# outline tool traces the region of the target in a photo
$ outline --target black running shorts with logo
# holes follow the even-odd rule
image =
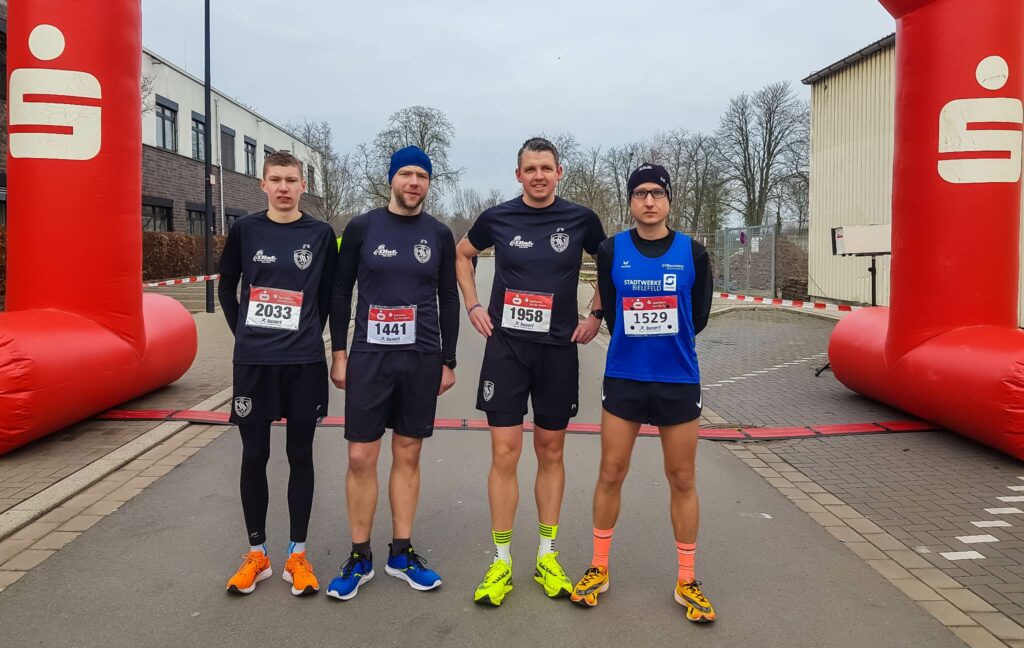
[[[579,362],[577,344],[561,345],[543,344],[506,334],[500,327],[495,327],[491,336],[487,339],[478,388],[477,409],[491,413],[502,413],[518,416],[527,414],[527,399],[531,398],[534,416],[554,420],[566,420],[578,414]]]
[[[442,359],[439,353],[424,353],[408,350],[398,350],[383,352],[367,352],[355,351],[349,354],[346,372],[345,411],[345,439],[356,442],[372,442],[382,438],[386,428],[392,428],[395,433],[406,437],[425,438],[432,436],[437,401],[442,375]]]
[[[309,422],[317,421],[327,415],[329,382],[327,362],[287,365],[257,365],[233,364],[233,394],[230,422],[237,425],[254,422],[274,421],[283,418]]]
[[[605,377],[602,389],[602,406],[608,412],[628,421],[657,426],[670,426],[689,422],[699,418],[702,410],[702,390],[699,384],[647,382]]]

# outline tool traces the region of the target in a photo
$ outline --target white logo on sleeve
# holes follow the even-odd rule
[[[293,259],[297,267],[303,270],[309,269],[313,259],[313,254],[309,244],[304,244],[302,249],[293,251]]]
[[[239,396],[234,399],[234,408],[236,415],[243,418],[249,415],[252,410],[252,402],[250,397]]]
[[[265,264],[271,264],[277,262],[277,257],[272,255],[266,255],[262,249],[259,249],[255,254],[253,258],[254,262]]]
[[[1022,124],[1024,120],[1024,102],[1014,97],[991,97],[953,100],[944,106],[940,113],[938,152],[941,158],[938,162],[938,173],[945,181],[956,184],[997,183],[1017,183],[1021,176]],[[1006,84],[1010,73],[1008,64],[1001,56],[990,56],[980,62],[976,70],[977,82],[988,91],[1000,91]]]
[[[427,244],[427,240],[421,239],[419,244],[415,245],[413,250],[416,260],[421,263],[427,263],[431,257],[431,248]]]
[[[373,255],[382,257],[387,258],[391,258],[397,256],[397,250],[388,249],[385,244],[381,244],[374,250]]]
[[[490,401],[494,394],[495,386],[492,381],[483,381],[483,397],[484,401]]]
[[[564,252],[568,247],[570,238],[569,235],[564,232],[564,228],[558,228],[555,233],[551,235],[550,240],[551,247],[557,252],[560,253]]]
[[[521,249],[528,249],[533,247],[534,243],[531,241],[527,241],[522,239],[521,235],[516,235],[509,243],[510,247],[513,247]]]
[[[101,145],[101,85],[96,77],[86,72],[54,69],[21,68],[11,72],[9,84],[9,148],[12,158],[27,158],[67,160],[90,160],[99,153]],[[36,26],[29,35],[28,43],[31,54],[40,61],[53,61],[64,53],[66,43],[63,33],[54,25],[42,24]]]

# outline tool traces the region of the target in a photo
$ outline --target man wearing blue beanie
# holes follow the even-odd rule
[[[455,243],[450,229],[423,210],[433,169],[428,154],[413,145],[394,152],[387,172],[392,192],[389,205],[355,217],[344,230],[331,308],[332,382],[345,392],[345,438],[349,441],[346,491],[352,546],[349,558],[327,588],[327,595],[344,601],[356,596],[359,586],[374,576],[370,536],[378,495],[377,464],[385,428],[391,428],[392,467],[389,487],[394,533],[385,570],[421,592],[441,586],[441,579],[412,548],[411,537],[420,484],[419,462],[423,439],[432,436],[437,397],[454,385],[459,317],[459,302],[455,272]],[[354,286],[359,283],[351,355],[347,344]]]

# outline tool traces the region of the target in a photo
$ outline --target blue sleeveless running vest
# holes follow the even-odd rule
[[[670,249],[660,258],[648,258],[638,251],[632,241],[630,231],[615,235],[614,254],[611,274],[618,303],[604,305],[605,309],[616,308],[616,323],[607,354],[605,376],[647,382],[699,384],[700,380],[692,316],[691,290],[695,280],[691,238],[676,231]],[[676,301],[677,325],[672,322],[676,318],[664,307],[674,297]],[[640,335],[644,330],[651,331],[653,326],[660,333],[655,335]]]

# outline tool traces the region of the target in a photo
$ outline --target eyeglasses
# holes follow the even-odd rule
[[[638,200],[645,200],[649,195],[655,199],[659,199],[666,198],[668,194],[664,189],[656,189],[650,190],[636,189],[631,194],[631,198]]]

